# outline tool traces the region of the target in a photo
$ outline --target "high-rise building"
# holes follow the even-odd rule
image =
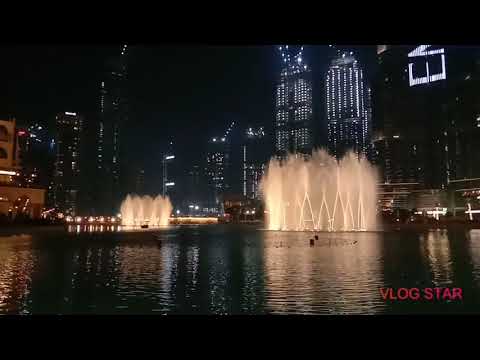
[[[383,46],[378,52],[379,71],[374,99],[375,105],[374,115],[376,120],[374,142],[376,160],[386,183],[417,183],[426,188],[441,188],[446,186],[447,180],[448,149],[447,142],[448,112],[448,96],[445,67],[445,49],[428,45],[418,46]]]
[[[385,45],[379,46],[377,52],[379,68],[373,99],[374,105],[374,151],[375,161],[381,172],[385,186],[403,187],[402,194],[406,193],[407,187],[424,190],[451,190],[453,199],[459,194],[477,192],[475,181],[480,175],[478,148],[479,128],[476,123],[480,113],[479,103],[480,77],[480,52],[478,48],[455,46],[417,45],[403,46]],[[461,205],[466,208],[465,202]],[[461,202],[457,201],[457,207]]]
[[[361,67],[352,52],[338,52],[337,56],[332,60],[326,75],[325,83],[326,103],[326,114],[328,130],[328,143],[329,151],[338,158],[342,157],[348,150],[352,150],[359,154],[366,153],[369,142],[371,130],[370,90],[367,84]]]
[[[268,159],[268,154],[266,150],[265,133],[263,127],[255,128],[250,127],[245,130],[244,141],[242,147],[242,190],[243,196],[249,199],[259,199],[260,195],[260,182],[266,168]]]
[[[178,156],[175,151],[173,141],[170,141],[164,154],[162,158],[162,192],[163,196],[169,196],[171,201],[177,203],[179,200],[179,180],[181,177],[181,173],[179,165]]]
[[[230,136],[235,127],[235,121],[232,121],[228,128],[222,136],[218,137],[214,137],[209,140],[206,160],[205,173],[208,192],[208,197],[207,206],[210,212],[223,213],[223,199],[226,193],[232,192],[232,177],[234,173],[231,164],[232,155],[231,148],[231,140]]]
[[[119,53],[107,62],[107,68],[100,83],[99,119],[97,131],[96,172],[97,182],[95,199],[97,210],[102,213],[115,213],[118,209],[123,195],[121,187],[122,136],[122,130],[128,120],[127,76],[128,72],[127,61],[128,49],[127,45],[123,45],[119,51]]]
[[[221,213],[221,207],[223,196],[225,193],[229,191],[230,187],[228,176],[230,161],[230,148],[227,136],[223,136],[224,137],[215,137],[210,140],[206,161],[206,167],[205,171],[207,178],[209,193],[209,208],[217,209],[215,210]]]
[[[209,190],[207,186],[204,169],[199,164],[193,164],[187,172],[185,181],[185,185],[182,192],[184,195],[183,200],[181,205],[182,213],[193,215],[198,215],[202,213],[209,213],[209,205],[210,205],[208,196]]]
[[[74,112],[65,112],[56,115],[56,135],[55,140],[56,148],[54,178],[54,205],[65,213],[74,215],[77,211],[79,186],[80,168],[80,141],[82,130],[82,117]]]
[[[0,120],[0,223],[6,217],[12,219],[21,216],[39,218],[44,205],[45,195],[45,189],[31,184],[28,188],[23,180],[24,177],[20,155],[21,155],[21,143],[24,142],[25,131],[21,129],[17,129],[15,119],[9,120]]]
[[[34,123],[17,129],[19,156],[19,162],[22,167],[22,183],[26,186],[40,186],[47,188],[52,178],[53,173],[54,153],[55,142],[46,126],[40,123]]]
[[[303,57],[303,47],[285,45],[279,47],[282,58],[282,68],[279,81],[276,86],[275,107],[275,146],[276,156],[283,157],[288,153],[299,153],[310,154],[313,147],[313,136],[312,83],[311,72]]]

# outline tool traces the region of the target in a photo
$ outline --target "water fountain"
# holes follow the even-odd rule
[[[276,230],[305,231],[309,230],[326,231],[363,231],[376,229],[376,197],[377,173],[374,167],[363,157],[359,157],[353,153],[349,153],[338,162],[324,150],[317,150],[306,161],[302,156],[290,155],[282,162],[272,158],[261,184],[265,203],[267,229]]]
[[[122,203],[120,209],[122,225],[132,227],[144,227],[146,226],[151,227],[166,226],[169,224],[169,220],[172,210],[172,205],[168,197],[156,196],[157,197],[146,196],[128,195]]]

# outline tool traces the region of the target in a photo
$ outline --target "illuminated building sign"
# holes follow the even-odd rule
[[[411,60],[408,65],[409,79],[409,85],[412,86],[429,83],[441,80],[445,80],[446,78],[445,53],[444,48],[428,50],[433,45],[420,45],[408,54],[408,56]],[[420,58],[425,59],[421,63],[415,62],[415,58]],[[441,67],[435,71],[434,69],[436,62],[438,67]],[[438,66],[438,62],[440,62],[440,66]]]

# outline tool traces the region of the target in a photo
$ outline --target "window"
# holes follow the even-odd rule
[[[9,140],[9,136],[8,131],[6,127],[2,125],[0,125],[0,141],[7,141]]]
[[[0,159],[6,159],[8,158],[8,154],[7,154],[6,150],[1,147],[0,148]]]

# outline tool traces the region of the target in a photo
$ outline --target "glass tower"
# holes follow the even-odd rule
[[[339,54],[332,60],[327,72],[325,81],[326,93],[326,113],[328,129],[328,144],[330,152],[338,158],[342,157],[346,151],[351,149],[357,153],[366,153],[371,131],[370,90],[367,86],[362,70],[352,52],[348,53],[344,52]]]
[[[282,57],[282,68],[279,81],[276,86],[275,107],[276,111],[275,130],[275,148],[277,156],[283,157],[288,153],[301,153],[310,154],[313,146],[312,121],[313,123],[312,98],[312,85],[311,72],[308,66],[303,59],[303,47],[285,45],[278,47]]]

